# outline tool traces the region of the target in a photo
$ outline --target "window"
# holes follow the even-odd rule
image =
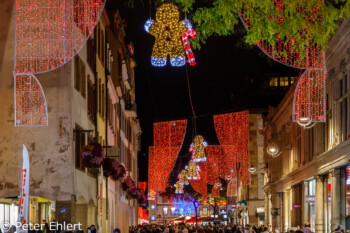
[[[154,210],[155,208],[155,204],[151,204],[151,209]]]
[[[280,87],[285,87],[289,86],[289,77],[280,77]]]
[[[95,89],[94,85],[91,81],[88,74],[88,115],[91,121],[95,120],[96,108],[95,102],[95,98],[96,94],[95,93]]]
[[[98,82],[98,111],[101,115],[102,110],[102,106],[101,101],[102,100],[101,95],[101,80],[99,77]]]
[[[163,209],[163,215],[168,215],[168,209],[169,208],[165,207]]]
[[[152,215],[151,218],[152,221],[155,221],[155,215]]]
[[[175,215],[176,214],[175,209],[176,211],[175,207],[172,207],[171,210],[171,215]]]
[[[208,208],[204,207],[203,210],[203,215],[207,216],[208,214]]]
[[[82,132],[80,131],[84,130],[78,125],[76,125],[75,128],[76,129],[75,136],[75,167],[79,169],[83,169],[81,155],[83,151],[83,148],[85,144],[85,134]]]
[[[74,86],[77,91],[81,93],[81,94],[85,99],[86,95],[86,70],[84,62],[82,61],[78,55],[74,57]]]
[[[291,77],[291,81],[290,84],[292,85],[297,79],[297,77]]]
[[[95,70],[96,62],[95,44],[95,40],[90,37],[87,42],[87,62],[91,70]]]
[[[278,77],[273,77],[269,79],[271,80],[270,81],[269,86],[272,87],[278,87]]]
[[[104,99],[105,95],[105,88],[104,84],[102,84],[102,88],[101,99],[102,108],[101,113],[103,119],[105,116],[105,97]]]

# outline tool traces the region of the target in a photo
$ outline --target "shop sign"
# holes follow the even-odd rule
[[[55,204],[51,204],[51,210],[54,211],[55,211]]]
[[[264,213],[265,212],[264,207],[258,207],[257,209],[257,213]]]
[[[292,206],[295,208],[300,208],[302,206],[298,204],[296,204]]]
[[[60,213],[64,214],[68,213],[68,208],[60,208]]]
[[[308,202],[315,202],[315,196],[309,196],[305,197],[305,200]]]
[[[159,214],[158,217],[160,219],[163,217]]]

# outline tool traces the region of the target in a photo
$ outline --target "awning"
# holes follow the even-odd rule
[[[195,216],[185,221],[185,223],[196,223],[196,217]],[[197,223],[201,223],[201,221],[198,217],[197,219]]]

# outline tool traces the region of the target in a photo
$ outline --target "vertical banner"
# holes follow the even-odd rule
[[[29,154],[24,144],[23,146],[23,162],[21,174],[21,188],[19,204],[18,213],[18,222],[21,222],[22,226],[24,224],[28,224],[28,220],[29,202],[29,182],[30,184],[29,175]]]
[[[103,166],[101,166],[101,170],[99,186],[100,186],[99,189],[100,190],[99,197],[100,204],[99,217],[99,232],[102,233],[102,222],[103,206]]]

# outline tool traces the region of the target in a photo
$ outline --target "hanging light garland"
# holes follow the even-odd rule
[[[168,55],[170,58],[170,64],[173,66],[184,66],[186,62],[185,53],[185,49],[187,55],[189,59],[190,64],[194,65],[195,63],[192,51],[189,44],[188,37],[195,38],[196,32],[192,29],[192,25],[190,24],[188,20],[180,21],[180,14],[178,8],[173,4],[169,3],[165,3],[158,7],[156,13],[156,20],[149,19],[145,24],[145,30],[155,37],[155,43],[153,49],[151,60],[152,65],[160,67],[166,65]]]
[[[105,0],[86,0],[78,1],[74,0],[56,1],[38,0],[34,1],[30,0],[16,0],[15,49],[15,66],[14,70],[15,86],[15,126],[46,126],[48,123],[46,99],[42,87],[34,75],[40,73],[51,71],[63,65],[72,59],[80,50],[93,31],[95,26],[104,7]]]
[[[178,177],[180,182],[181,182],[182,185],[187,185],[189,184],[188,175],[188,171],[184,169],[183,169],[179,175]]]
[[[309,37],[307,27],[305,30],[295,33],[294,35],[290,34],[278,38],[273,45],[266,41],[259,41],[257,44],[264,53],[276,61],[288,66],[301,69],[307,69],[300,78],[294,93],[293,108],[293,121],[306,128],[310,128],[318,122],[326,122],[326,116],[325,88],[326,66],[324,49],[314,43],[313,39]],[[324,0],[319,0],[310,5],[301,5],[295,14],[305,19],[308,24],[322,23],[324,16],[319,14],[324,5]],[[284,12],[286,2],[282,0],[274,0],[275,7],[272,11],[274,15],[269,15],[268,17],[277,19],[280,25],[288,23],[285,11]],[[242,21],[248,30],[253,27],[255,22],[249,17],[251,13],[244,9],[240,15]],[[307,46],[299,46],[300,42],[306,42]]]
[[[197,164],[191,160],[189,163],[189,165],[184,168],[187,169],[187,173],[188,175],[187,179],[190,180],[195,180],[200,179],[199,171],[200,169],[198,165],[197,167]]]
[[[178,153],[180,150],[185,134],[187,121],[185,120],[181,120],[177,121],[170,121],[164,122],[154,123],[154,146],[149,147],[149,170],[148,179],[149,189],[159,193],[164,192],[167,185],[170,173],[174,166],[176,162]]]
[[[175,186],[175,192],[176,194],[180,194],[184,193],[184,186],[181,182],[181,180],[179,180],[179,182],[178,180],[174,186]]]
[[[223,156],[220,160],[220,176],[228,180],[232,179],[234,174],[236,170],[239,170],[239,181],[244,185],[248,185],[250,175],[248,170],[249,168],[249,115],[247,111],[218,115],[214,115],[214,124],[217,136],[221,147],[223,151]],[[219,153],[218,148],[216,152]]]
[[[199,162],[206,161],[206,158],[205,149],[208,145],[204,140],[204,139],[201,135],[197,135],[194,139],[193,142],[190,147],[190,152],[192,152],[193,160],[195,162]]]

